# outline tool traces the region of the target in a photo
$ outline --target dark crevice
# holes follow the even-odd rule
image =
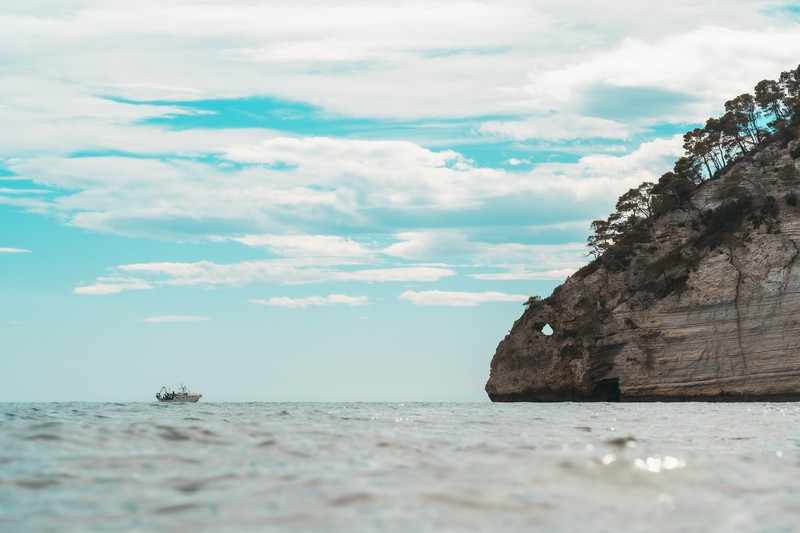
[[[621,402],[621,396],[619,386],[619,378],[608,378],[600,381],[596,383],[592,391],[592,400],[604,402]]]

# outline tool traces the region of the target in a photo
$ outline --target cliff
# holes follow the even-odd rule
[[[562,401],[577,400],[634,401],[743,400],[800,401],[800,140],[775,134],[751,152],[693,189],[679,208],[671,208],[641,223],[636,240],[621,252],[610,250],[569,278],[546,299],[532,298],[494,355],[486,391],[493,401]],[[554,332],[548,336],[542,330],[548,323]]]

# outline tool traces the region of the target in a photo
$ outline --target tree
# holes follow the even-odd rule
[[[650,182],[644,182],[636,188],[632,188],[627,192],[620,196],[616,205],[616,211],[626,218],[634,217],[639,218],[646,218],[652,215],[651,205],[652,189],[654,184]]]
[[[771,114],[774,118],[770,125],[776,124],[786,119],[786,114],[784,96],[783,90],[777,81],[764,79],[755,86],[755,101],[766,113]]]
[[[683,134],[684,156],[676,161],[673,171],[663,174],[657,183],[644,183],[620,196],[616,204],[616,211],[605,220],[594,220],[591,225],[593,233],[587,240],[591,255],[597,259],[611,250],[610,261],[622,265],[650,230],[650,218],[674,209],[683,209],[690,198],[692,191],[702,183],[705,177],[711,178],[740,155],[746,154],[767,139],[769,130],[761,126],[763,118],[772,118],[767,127],[780,131],[787,131],[800,122],[800,64],[797,68],[781,73],[779,81],[763,80],[755,86],[755,95],[741,94],[725,103],[725,112],[721,117],[710,117],[702,128],[696,128]],[[781,170],[786,176],[793,167]],[[791,183],[797,176],[786,177]],[[759,183],[754,183],[766,195]],[[789,196],[795,199],[793,190]]]
[[[678,176],[696,186],[703,182],[702,173],[700,166],[700,162],[696,159],[684,156],[677,160],[674,166],[673,172]]]
[[[758,125],[758,121],[760,117],[755,97],[747,93],[744,93],[725,103],[726,116],[729,113],[738,131],[736,134],[741,149],[743,153],[748,150],[744,146],[744,139],[748,137],[752,145],[756,145],[761,142],[763,133]]]
[[[738,149],[738,153],[746,153],[748,149],[748,145],[749,138],[742,134],[741,126],[734,113],[729,111],[720,117],[719,121],[723,135],[724,141],[729,145],[729,149]]]
[[[588,255],[598,258],[612,246],[614,238],[612,230],[612,224],[607,220],[596,220],[591,223],[591,227],[593,232],[587,239],[587,244],[590,248]]]
[[[784,104],[788,109],[789,113],[796,117],[800,110],[800,64],[798,67],[781,73],[779,79],[779,84],[781,89],[784,94]]]
[[[700,128],[696,128],[684,134],[683,138],[684,142],[683,147],[686,152],[687,156],[702,163],[706,170],[710,178],[713,174],[711,167],[712,160],[709,156],[710,148],[710,143],[705,131]]]
[[[673,172],[667,172],[661,176],[658,182],[653,186],[652,191],[653,196],[652,205],[653,213],[657,216],[668,211],[675,209],[682,209],[685,203],[689,198],[696,185],[683,175]]]
[[[725,167],[730,160],[732,139],[726,137],[721,120],[713,117],[707,120],[704,130],[708,153],[708,157],[713,161],[715,167],[715,171]]]

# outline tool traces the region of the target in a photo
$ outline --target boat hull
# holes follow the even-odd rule
[[[193,395],[191,396],[182,397],[178,397],[171,399],[159,399],[158,401],[162,403],[194,403],[198,401],[203,395]]]
[[[158,401],[164,403],[194,403],[198,401],[202,398],[202,394],[195,393],[187,390],[185,386],[182,383],[179,391],[168,391],[164,386],[155,396]]]

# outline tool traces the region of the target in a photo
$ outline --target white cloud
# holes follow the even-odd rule
[[[31,252],[31,250],[18,248],[6,247],[0,247],[0,253],[27,253]]]
[[[699,98],[678,108],[681,119],[698,120],[762,76],[772,76],[793,63],[800,33],[792,20],[769,15],[766,3],[738,1],[650,2],[645,8],[627,3],[545,2],[375,2],[368,5],[321,1],[297,6],[243,2],[139,2],[135,5],[85,0],[52,13],[5,4],[0,19],[0,44],[8,52],[0,88],[7,104],[0,109],[0,156],[8,156],[10,170],[59,190],[59,199],[0,200],[57,216],[78,227],[127,235],[182,239],[252,235],[323,234],[332,227],[353,229],[379,225],[383,213],[406,216],[414,209],[461,210],[484,208],[487,199],[544,194],[548,203],[598,197],[609,202],[620,191],[669,168],[643,168],[633,158],[583,159],[575,165],[538,165],[529,174],[481,167],[452,150],[434,151],[412,142],[286,136],[269,129],[182,129],[176,132],[147,120],[198,112],[177,105],[133,105],[125,97],[183,101],[268,95],[319,106],[325,113],[377,117],[468,117],[491,115],[511,118],[484,122],[479,131],[509,139],[626,138],[642,128],[634,122],[591,116],[586,94],[596,86],[661,88]],[[135,157],[63,157],[76,151],[133,153]],[[276,253],[303,254],[275,241],[263,245]],[[711,13],[718,27],[701,26]],[[269,167],[280,163],[291,167],[281,171]]]
[[[390,245],[384,250],[385,254],[407,259],[428,260],[447,257],[462,257],[476,251],[477,244],[468,241],[467,235],[463,232],[458,230],[427,230],[429,231],[407,232],[400,233],[395,236],[401,241]]]
[[[0,16],[0,46],[9,51],[6,65],[43,69],[54,79],[80,80],[98,90],[129,98],[172,100],[273,93],[288,99],[309,101],[346,114],[418,115],[453,114],[458,109],[472,108],[474,113],[488,112],[497,106],[488,95],[497,87],[497,80],[519,79],[518,65],[497,62],[491,57],[529,41],[532,31],[543,23],[529,7],[514,3],[450,2],[405,2],[402,6],[382,1],[369,5],[334,2],[306,2],[297,5],[255,4],[248,2],[203,3],[187,2],[138,2],[135,6],[118,2],[87,2],[61,15],[48,12],[38,16],[27,12]],[[409,91],[395,91],[408,78],[425,87]]]
[[[291,162],[297,166],[281,170],[257,167],[229,170],[196,161],[141,159],[121,157],[40,158],[7,162],[9,168],[49,186],[78,192],[29,200],[25,205],[37,212],[53,214],[77,227],[117,234],[187,240],[235,241],[250,247],[263,248],[281,257],[319,260],[326,257],[341,263],[359,264],[382,252],[377,240],[326,235],[333,228],[363,231],[404,219],[410,220],[434,216],[459,219],[479,213],[487,219],[508,215],[508,203],[526,214],[545,210],[545,222],[572,221],[580,208],[588,212],[602,205],[612,206],[618,195],[644,181],[655,181],[682,152],[680,135],[670,139],[643,143],[637,150],[625,155],[603,154],[583,157],[576,163],[547,163],[516,172],[474,167],[456,153],[430,151],[412,143],[311,138],[277,139],[250,146],[249,158],[269,162]],[[512,242],[488,247],[468,241],[458,230],[401,232],[400,241],[385,248],[382,253],[394,257],[440,262],[441,258],[468,257],[494,265],[501,256],[505,262],[520,262],[507,256],[531,257],[528,246]],[[279,278],[284,265],[274,264],[268,268]],[[254,264],[247,267],[262,272],[267,266]],[[563,203],[571,204],[564,210],[553,209]],[[83,292],[111,289],[85,288]]]
[[[483,123],[479,129],[481,133],[500,136],[516,140],[538,139],[544,141],[562,141],[566,140],[600,138],[617,139],[624,139],[643,130],[638,128],[612,120],[566,114],[552,114],[547,116],[529,118],[522,120],[500,121],[491,121]]]
[[[471,240],[465,232],[454,230],[430,230],[419,232],[405,232],[395,236],[402,241],[391,245],[384,250],[385,254],[413,260],[434,260],[440,258],[463,258],[471,261],[473,265],[490,265],[498,267],[506,266],[522,277],[509,279],[545,279],[527,277],[531,273],[525,273],[520,265],[536,265],[543,270],[547,269],[560,273],[578,268],[584,263],[580,259],[586,250],[584,243],[566,243],[553,245],[543,244],[525,244],[512,242],[502,243],[490,243]],[[518,239],[525,233],[521,228],[516,230]],[[503,279],[497,276],[493,279]]]
[[[362,268],[352,269],[348,264],[339,265],[309,266],[290,260],[257,260],[226,264],[221,264],[205,261],[190,263],[162,262],[121,265],[112,269],[117,275],[98,279],[94,285],[77,287],[74,291],[79,294],[105,295],[130,290],[150,289],[161,286],[244,286],[258,284],[319,284],[329,282],[361,282],[368,283],[391,282],[431,282],[455,275],[455,271],[447,268],[428,266],[411,266],[384,268]]]
[[[472,307],[483,303],[492,302],[509,302],[524,303],[528,298],[528,296],[498,292],[466,292],[429,290],[430,291],[407,291],[402,293],[399,298],[421,306],[440,306],[463,307]]]
[[[360,306],[369,304],[369,298],[366,296],[350,296],[342,294],[332,294],[327,296],[312,296],[299,298],[283,297],[275,297],[264,300],[264,299],[249,300],[252,304],[286,307],[291,308],[305,308],[311,306],[328,306],[339,305]]]
[[[31,195],[48,194],[52,194],[53,191],[42,189],[20,189],[4,188],[0,188],[0,195]]]
[[[612,208],[617,197],[625,191],[646,181],[657,181],[662,174],[672,169],[675,160],[683,154],[681,134],[669,138],[643,142],[636,150],[624,155],[599,154],[584,156],[576,163],[546,163],[533,168],[526,177],[523,190],[527,189],[540,196],[540,200],[544,203],[551,201],[561,204],[568,204],[570,200],[605,204]]]
[[[658,178],[682,152],[680,137],[645,142],[630,153],[583,156],[575,163],[532,164],[540,155],[522,156],[521,142],[503,168],[488,168],[453,150],[432,148],[511,140],[627,139],[665,121],[698,121],[719,110],[725,100],[796,64],[800,40],[798,21],[777,14],[773,0],[658,0],[647,3],[522,0],[426,1],[353,3],[317,0],[297,4],[269,2],[73,0],[58,3],[7,0],[0,9],[0,49],[4,50],[0,128],[2,166],[37,185],[24,190],[0,189],[0,203],[51,216],[75,227],[121,235],[178,240],[233,241],[289,260],[219,264],[208,262],[123,265],[89,285],[74,288],[77,294],[109,294],[168,285],[230,285],[344,282],[433,281],[456,274],[450,267],[408,266],[396,260],[438,262],[451,258],[507,271],[482,273],[478,279],[540,279],[576,268],[578,249],[551,251],[533,245],[519,225],[582,220],[629,188]],[[164,119],[207,112],[190,109],[193,101],[253,97],[282,98],[309,108],[321,125],[307,138],[267,128],[168,128]],[[500,219],[510,228],[509,242],[485,243],[457,228]],[[675,100],[659,109],[596,95],[621,96],[631,90]],[[351,131],[325,130],[327,118],[404,119],[356,124]],[[259,116],[256,123],[279,129],[287,124]],[[402,129],[405,140],[364,140],[389,136]],[[451,140],[436,130],[436,118],[457,118],[441,122]],[[591,149],[575,142],[573,150],[580,155]],[[393,233],[401,240],[386,246]]]
[[[764,78],[775,79],[781,70],[795,66],[798,60],[795,50],[800,49],[800,35],[797,24],[786,20],[787,25],[782,31],[773,26],[779,21],[772,19],[772,25],[759,27],[754,25],[736,29],[714,26],[691,27],[680,32],[659,38],[627,37],[620,40],[618,45],[597,51],[586,58],[531,74],[527,90],[532,110],[549,111],[554,109],[564,111],[579,109],[586,95],[599,86],[623,88],[645,88],[685,95],[693,99],[663,112],[647,115],[652,124],[673,121],[699,122],[710,115],[719,113],[725,101],[743,92],[751,92],[756,82]],[[631,110],[646,113],[652,110]]]
[[[87,295],[101,295],[116,294],[124,291],[153,289],[155,286],[141,279],[131,278],[109,277],[101,277],[94,284],[81,286],[75,288],[73,293]]]
[[[166,316],[161,316],[149,317],[141,320],[142,322],[153,323],[176,323],[197,322],[210,320],[210,317],[185,315],[168,315]]]
[[[324,230],[332,225],[358,227],[365,225],[379,208],[397,210],[424,208],[450,210],[478,207],[482,198],[501,196],[513,190],[516,182],[502,170],[474,167],[453,151],[431,151],[412,143],[400,141],[361,141],[327,138],[275,138],[253,145],[229,146],[225,153],[236,163],[289,164],[293,167],[280,170],[256,166],[233,170],[196,161],[144,159],[113,156],[73,158],[41,158],[12,160],[7,164],[12,171],[44,185],[77,192],[53,199],[39,198],[39,202],[77,227],[129,235],[174,238],[214,238],[215,224],[235,233],[297,234],[303,230]],[[263,245],[279,248],[289,245],[284,239],[263,237]],[[338,240],[336,247],[350,246],[351,252],[358,253],[353,241]],[[255,244],[258,237],[243,237],[239,242]],[[313,237],[318,245],[335,237]]]
[[[339,192],[340,197],[360,206],[374,208],[398,208],[418,206],[429,206],[441,209],[475,206],[475,195],[491,195],[508,188],[505,171],[473,166],[459,154],[451,150],[433,151],[408,141],[371,141],[317,137],[293,138],[280,137],[266,140],[256,145],[241,145],[230,147],[225,154],[228,159],[240,163],[255,163],[271,165],[283,164],[295,167],[289,174],[319,186],[326,186]]]
[[[249,235],[244,237],[234,237],[229,240],[251,247],[264,248],[275,254],[286,257],[330,257],[343,258],[348,257],[359,258],[368,256],[373,252],[364,245],[355,241],[338,236],[324,235]]]
[[[594,134],[618,137],[631,127],[595,121],[575,113],[585,88],[596,85],[660,87],[699,96],[705,104],[691,108],[705,116],[709,104],[719,109],[721,101],[796,63],[798,24],[774,12],[775,3],[732,0],[650,2],[641,6],[626,2],[531,2],[505,1],[369,3],[315,2],[289,5],[243,2],[141,2],[97,1],[75,3],[58,10],[18,9],[4,2],[0,20],[0,46],[4,51],[4,74],[0,87],[6,105],[0,111],[0,134],[5,133],[0,154],[60,154],[102,148],[140,153],[205,152],[230,144],[211,131],[171,131],[141,123],[146,119],[184,114],[192,111],[173,105],[134,105],[119,98],[176,101],[268,95],[308,103],[338,115],[379,117],[414,117],[521,116],[558,110],[559,121],[505,120],[486,127],[517,139],[539,134],[559,138],[574,136],[582,123]],[[248,137],[247,131],[228,131],[225,136]],[[718,27],[703,27],[711,19]]]

